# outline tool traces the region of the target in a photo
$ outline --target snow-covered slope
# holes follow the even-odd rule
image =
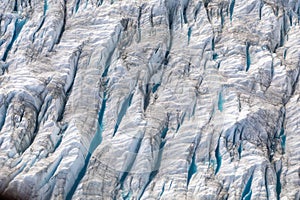
[[[300,200],[300,88],[299,84],[300,62],[300,0],[64,0],[0,0],[0,66],[2,70],[0,78],[0,193],[2,198],[11,199],[193,199],[231,199],[269,199]]]

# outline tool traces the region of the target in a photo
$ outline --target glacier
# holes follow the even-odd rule
[[[0,0],[0,199],[133,199],[192,199],[231,200],[238,199],[283,200],[300,199],[300,83],[300,0],[43,0]]]

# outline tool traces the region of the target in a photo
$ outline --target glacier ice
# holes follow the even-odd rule
[[[0,197],[8,199],[246,199],[300,199],[299,175],[300,163],[299,121],[300,29],[300,1],[296,0],[147,0],[47,0],[41,1],[19,0],[14,1],[2,0],[0,4],[0,116]]]

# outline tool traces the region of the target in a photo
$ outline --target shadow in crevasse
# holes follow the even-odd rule
[[[25,197],[18,197],[20,196],[16,193],[12,192],[10,193],[0,194],[0,200],[30,200],[24,196]]]

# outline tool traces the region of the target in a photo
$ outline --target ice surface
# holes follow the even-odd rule
[[[299,23],[300,1],[290,0],[283,1],[267,0],[207,0],[203,1],[189,0],[141,0],[137,1],[125,0],[53,0],[33,1],[25,0],[11,1],[5,0],[0,2],[0,95],[0,198],[13,199],[249,199],[299,199],[299,173],[300,153],[299,126],[300,27]]]

